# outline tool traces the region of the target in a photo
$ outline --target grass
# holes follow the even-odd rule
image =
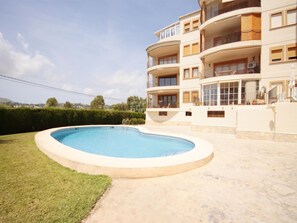
[[[5,222],[66,222],[79,222],[89,213],[96,202],[102,195],[111,183],[111,179],[106,176],[93,176],[79,173],[63,167],[50,159],[37,148],[34,141],[34,137],[35,133],[25,133],[12,135],[0,136],[0,223]]]

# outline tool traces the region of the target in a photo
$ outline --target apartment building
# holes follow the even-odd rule
[[[191,125],[193,129],[234,133],[238,132],[240,128],[238,121],[246,111],[251,110],[250,115],[254,112],[263,113],[267,112],[273,114],[272,105],[295,101],[297,97],[297,86],[295,82],[297,66],[297,4],[295,0],[198,0],[200,9],[192,13],[182,16],[174,23],[156,32],[158,41],[147,48],[147,98],[148,102],[146,120],[147,124]],[[269,132],[273,129],[264,127],[263,132]]]

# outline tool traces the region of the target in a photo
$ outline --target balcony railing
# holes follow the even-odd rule
[[[256,40],[260,40],[261,38],[261,31],[253,30],[251,30],[247,32],[236,31],[220,36],[213,38],[214,39],[209,41],[212,41],[211,45],[210,42],[209,42],[203,45],[202,46],[202,51],[218,46],[231,43],[243,41]],[[207,36],[206,39],[208,39]]]
[[[148,82],[147,84],[147,88],[160,87],[167,87],[178,86],[178,84],[174,84],[162,85],[157,84],[159,83]]]
[[[218,69],[214,71],[214,69],[205,69],[203,72],[204,79],[208,78],[224,76],[234,75],[251,74],[256,73],[260,73],[260,65],[258,64],[249,65],[252,63],[248,63],[246,68],[242,69],[234,69],[236,68],[218,70]]]
[[[241,41],[241,32],[239,31],[235,31],[237,32],[233,32],[226,35],[221,36],[214,38],[213,43],[213,47],[218,46],[225,44]]]
[[[206,13],[205,21],[202,22],[204,22],[218,15],[219,15],[236,10],[245,8],[254,7],[261,7],[261,1],[259,0],[240,0],[235,2],[224,3],[218,10],[214,10],[214,7],[212,8],[213,9],[208,11],[209,14]],[[205,7],[204,11],[207,12],[206,8]]]
[[[172,103],[174,104],[168,103],[160,103],[154,104],[153,102],[149,102],[151,103],[148,103],[147,108],[164,108],[168,109],[173,108],[179,108],[179,103]]]
[[[151,57],[149,59],[148,64],[148,68],[159,65],[174,64],[179,63],[177,56],[171,56],[169,57],[158,59]]]
[[[174,64],[178,63],[178,61],[176,60],[170,60],[172,61],[167,61],[163,63],[153,62],[155,61],[150,61],[148,65],[150,67],[148,68],[159,65]]]

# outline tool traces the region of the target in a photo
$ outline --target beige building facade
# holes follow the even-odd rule
[[[147,101],[146,124],[191,125],[195,130],[234,133],[241,137],[253,137],[278,139],[287,134],[294,140],[297,134],[297,123],[284,126],[285,120],[278,116],[287,117],[279,112],[284,112],[289,120],[297,120],[297,86],[295,81],[297,66],[297,4],[295,0],[199,0],[200,10],[181,16],[178,21],[156,32],[158,41],[147,48]],[[281,125],[281,129],[276,128]]]

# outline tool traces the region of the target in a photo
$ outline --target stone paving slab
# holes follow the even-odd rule
[[[91,223],[99,222],[104,223],[116,222],[121,223],[127,223],[140,222],[144,223],[167,222],[173,223],[177,222],[226,223],[236,222],[245,223],[262,223],[297,222],[297,143],[284,143],[268,141],[236,139],[235,135],[191,132],[190,127],[146,127],[152,130],[187,134],[207,140],[214,146],[214,159],[208,164],[200,168],[184,173],[176,175],[156,178],[140,179],[115,179],[110,189],[97,204],[91,214],[84,222]]]

